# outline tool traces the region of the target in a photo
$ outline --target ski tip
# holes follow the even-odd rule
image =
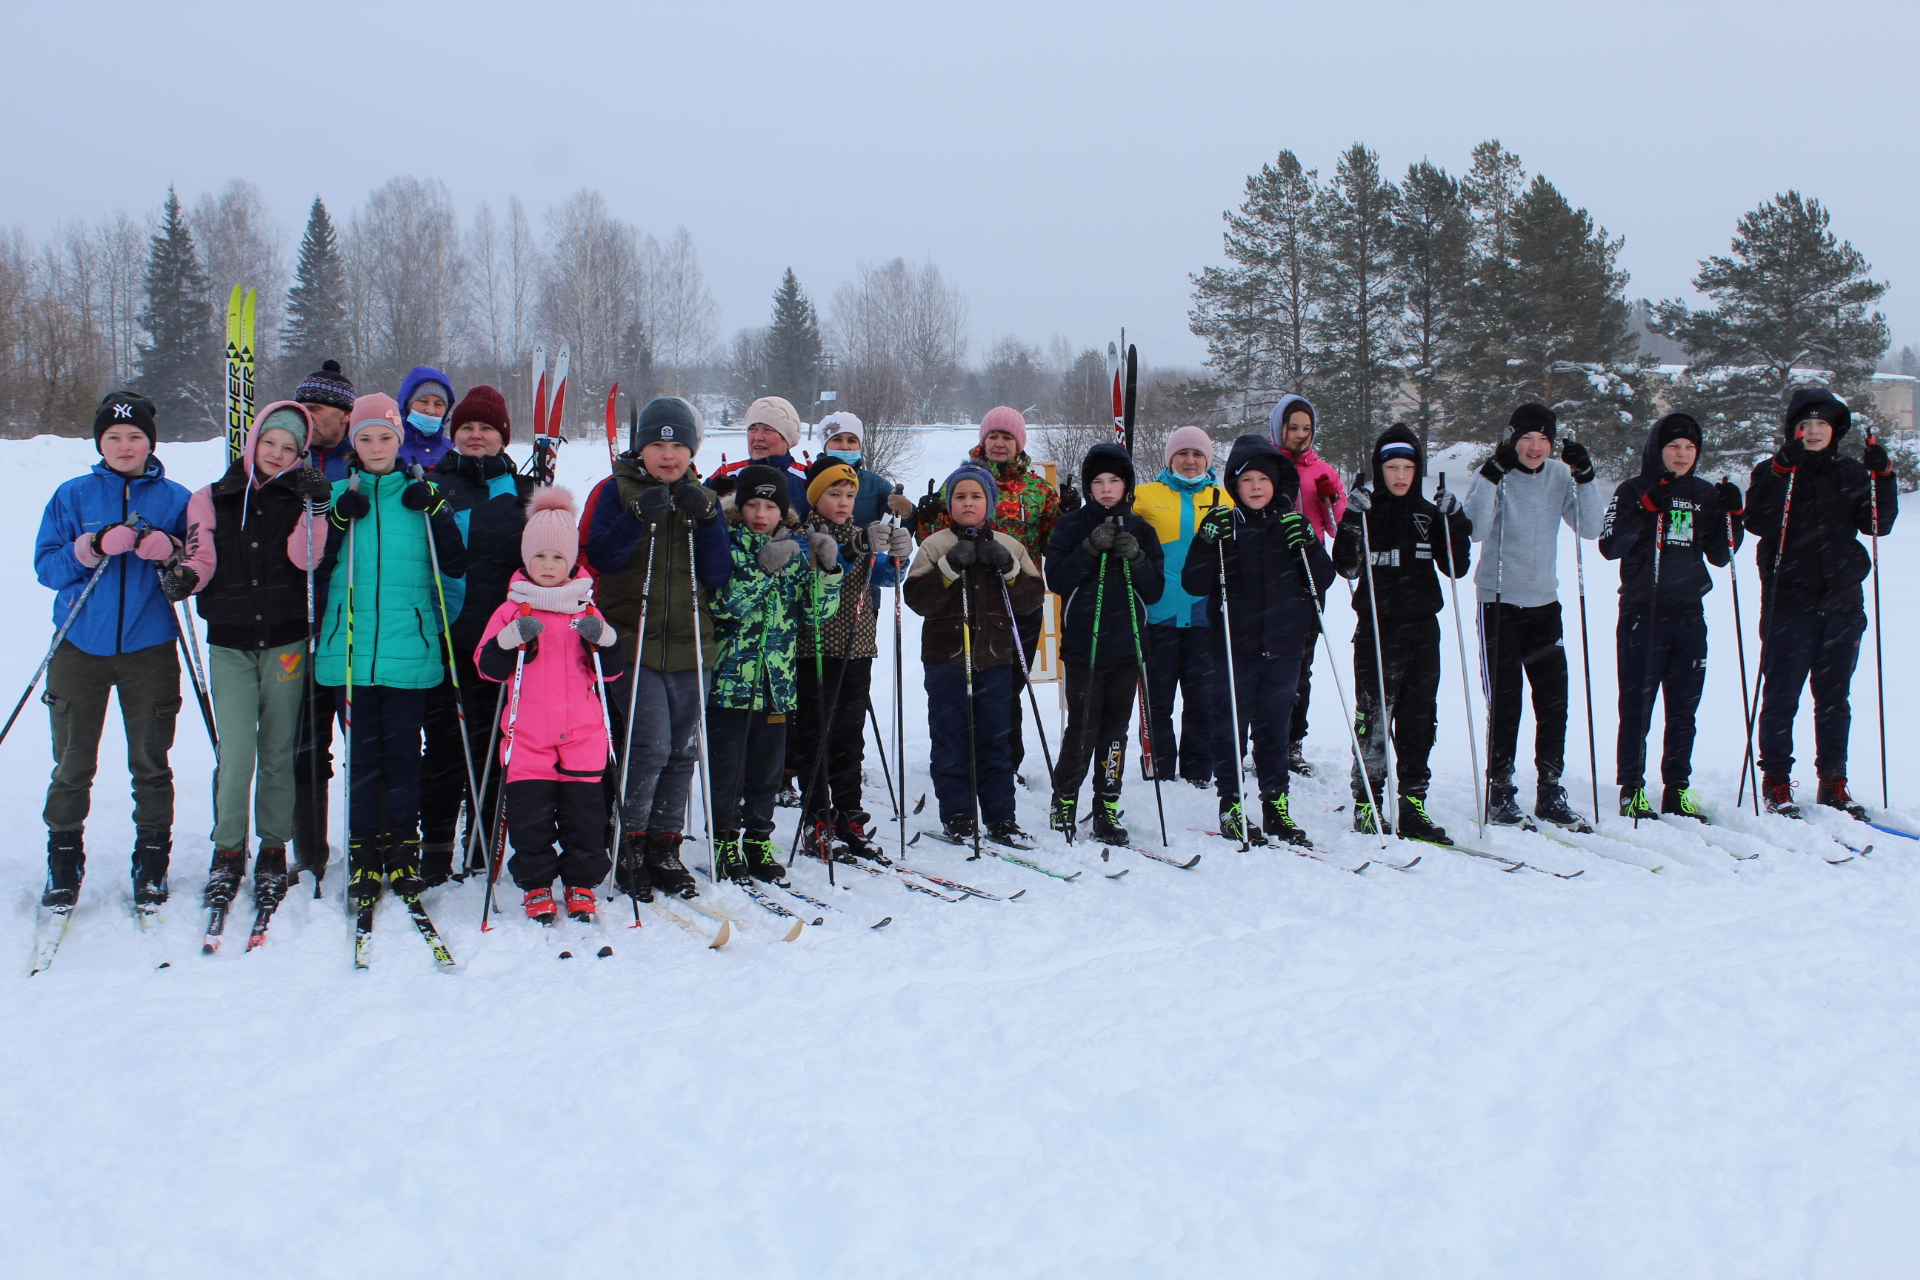
[[[1063,881],[1070,882],[1076,880],[1083,873],[1077,870],[1072,873],[1061,877]]]
[[[1023,888],[1008,896],[1006,900],[1010,902],[1015,901],[1023,897],[1027,890]]]
[[[888,915],[869,927],[872,929],[879,929],[889,925],[892,921],[892,917]]]
[[[613,949],[610,945],[603,945],[596,953],[596,958],[609,958],[614,954]]]
[[[804,922],[797,920],[787,934],[783,936],[782,941],[788,942],[792,942],[798,939],[804,930]]]
[[[220,948],[220,939],[212,937],[208,937],[203,943],[202,950],[202,954],[210,956],[216,954]]]
[[[155,965],[156,970],[170,968],[171,966],[170,961],[162,960]]]
[[[731,938],[731,922],[723,920],[714,938],[708,945],[709,949],[719,949],[727,945]],[[796,935],[798,927],[796,925]],[[791,940],[790,936],[787,940]]]
[[[927,796],[924,792],[919,798],[911,812],[916,815],[922,812],[926,804]]]
[[[558,956],[558,958],[563,960],[572,958],[572,951],[561,951]]]
[[[1104,878],[1111,880],[1117,880],[1129,874],[1131,868],[1124,868],[1111,874],[1104,875]]]
[[[906,842],[909,847],[916,844],[920,838],[922,833],[915,832],[917,833]]]

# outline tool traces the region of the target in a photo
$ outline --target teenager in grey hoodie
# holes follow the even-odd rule
[[[1535,813],[1540,819],[1578,830],[1592,829],[1569,805],[1562,784],[1568,704],[1568,677],[1556,568],[1559,528],[1563,522],[1582,538],[1598,538],[1605,508],[1588,451],[1574,440],[1563,444],[1560,461],[1552,458],[1557,416],[1544,405],[1528,402],[1513,412],[1506,437],[1469,487],[1464,508],[1483,553],[1476,575],[1484,683],[1489,703],[1488,821],[1503,825],[1529,825],[1517,805],[1513,780],[1523,677],[1532,690],[1537,778]]]

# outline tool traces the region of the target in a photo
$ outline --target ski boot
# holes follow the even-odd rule
[[[1353,822],[1353,830],[1358,833],[1377,835],[1388,834],[1382,830],[1375,805],[1364,801],[1356,801]]]
[[[168,898],[167,874],[170,858],[170,833],[164,829],[138,828],[132,859],[133,894],[136,908],[153,908],[165,903]]]
[[[683,833],[648,833],[646,837],[645,867],[655,887],[670,897],[689,899],[699,896],[697,886],[692,875],[681,861],[678,852],[684,838]]]
[[[1287,766],[1289,772],[1302,777],[1314,777],[1314,766],[1304,757],[1304,741],[1290,742]]]
[[[1523,830],[1536,830],[1533,821],[1517,806],[1517,787],[1510,782],[1498,782],[1490,780],[1487,785],[1486,810],[1486,820],[1491,825],[1517,827]]]
[[[454,844],[450,841],[421,845],[419,855],[419,876],[424,888],[432,888],[444,884],[452,878],[452,866],[454,854]]]
[[[84,873],[83,832],[79,829],[67,831],[50,831],[48,841],[48,869],[46,885],[41,900],[41,906],[60,911],[71,910],[76,904]]]
[[[1283,794],[1262,799],[1262,826],[1265,833],[1283,842],[1300,847],[1309,847],[1312,841],[1305,831],[1292,823],[1290,816],[1290,796]]]
[[[786,867],[780,863],[770,832],[746,833],[740,843],[748,872],[753,879],[784,887],[789,883]]]
[[[1793,784],[1789,775],[1782,773],[1770,773],[1763,775],[1762,798],[1767,811],[1787,818],[1798,819],[1803,817],[1800,808],[1794,800],[1792,793]]]
[[[565,906],[569,919],[577,923],[593,924],[597,908],[596,900],[591,888],[579,886],[565,886]]]
[[[1620,791],[1619,812],[1621,817],[1636,820],[1653,820],[1659,816],[1650,803],[1644,786],[1623,786]]]
[[[963,817],[942,822],[942,833],[945,839],[957,845],[970,845],[975,838],[978,829],[974,818]]]
[[[382,837],[376,833],[350,833],[347,852],[349,876],[348,895],[351,902],[357,907],[363,908],[371,905],[377,900],[384,885],[384,860],[382,852]]]
[[[1682,816],[1706,822],[1707,816],[1699,801],[1698,795],[1685,783],[1664,785],[1660,812],[1664,815]]]
[[[1070,844],[1077,838],[1077,797],[1064,795],[1055,793],[1049,812],[1048,827],[1064,836]]]
[[[737,833],[724,833],[714,836],[715,871],[719,877],[738,883],[745,882],[751,879],[742,851],[740,839]]]
[[[255,864],[254,879],[255,904],[258,909],[273,909],[282,901],[289,886],[289,878],[285,846],[264,846],[260,848]]]
[[[242,851],[226,851],[215,849],[202,902],[209,907],[231,903],[237,894],[246,869],[246,853]]]
[[[855,858],[874,862],[883,866],[890,865],[891,861],[869,834],[871,815],[863,811],[840,814],[835,826],[835,834],[847,853]]]
[[[1031,836],[1020,828],[1016,819],[1008,818],[989,823],[986,829],[986,836],[992,842],[1011,849],[1023,851],[1033,849],[1033,841]]]
[[[1432,821],[1425,808],[1424,797],[1403,795],[1398,800],[1398,820],[1396,831],[1399,836],[1408,839],[1442,845],[1451,843],[1448,833]]]
[[[1249,822],[1239,797],[1221,801],[1219,807],[1220,836],[1252,846],[1264,846],[1268,841],[1259,826]]]
[[[1870,820],[1866,810],[1850,796],[1845,774],[1824,777],[1820,780],[1817,795],[1817,804],[1840,810],[1857,821],[1865,823]]]
[[[783,777],[782,789],[776,794],[776,806],[786,808],[799,808],[804,800],[797,785],[797,775],[788,771]]]
[[[316,790],[310,782],[297,782],[295,790],[294,840],[295,862],[290,871],[290,878],[296,878],[303,872],[312,873],[316,886],[324,879],[330,856],[330,848],[327,836],[328,798],[324,788]]]
[[[526,890],[523,897],[523,910],[530,920],[550,927],[555,924],[558,909],[550,885]]]
[[[1537,787],[1535,813],[1538,818],[1563,828],[1579,833],[1592,833],[1593,829],[1590,823],[1570,807],[1565,787],[1557,783],[1540,782]]]
[[[614,883],[616,891],[640,902],[653,902],[653,886],[645,861],[646,838],[644,833],[623,833],[614,868]]]
[[[1091,835],[1095,842],[1107,845],[1126,845],[1129,839],[1129,832],[1119,824],[1120,810],[1117,796],[1102,796],[1096,795],[1093,800]]]
[[[412,834],[391,834],[386,837],[385,865],[388,876],[388,885],[395,894],[403,898],[418,898],[428,887],[422,875],[420,843]]]

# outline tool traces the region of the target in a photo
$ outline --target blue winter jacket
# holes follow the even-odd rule
[[[129,480],[99,461],[88,473],[60,485],[46,507],[36,542],[35,564],[38,581],[57,592],[52,615],[56,628],[64,621],[94,571],[81,564],[72,545],[83,532],[96,532],[125,520],[134,511],[176,539],[184,538],[189,490],[166,477],[163,465],[154,456],[141,477]],[[109,656],[172,643],[178,634],[174,613],[159,589],[157,565],[130,552],[109,558],[104,573],[66,639],[91,656]]]
[[[851,519],[853,524],[863,529],[889,515],[886,503],[889,496],[898,491],[894,484],[877,473],[853,464],[859,478],[859,487]],[[873,566],[869,584],[875,590],[897,585],[897,568],[891,557],[881,557]],[[911,528],[912,521],[910,517],[905,523]]]
[[[1206,598],[1188,593],[1181,584],[1181,576],[1200,521],[1214,505],[1233,506],[1211,467],[1198,478],[1189,479],[1166,467],[1150,483],[1140,486],[1133,497],[1134,511],[1154,528],[1164,554],[1165,590],[1147,609],[1148,624],[1184,627],[1207,627]]]
[[[403,441],[397,456],[397,469],[404,472],[416,464],[431,471],[451,446],[445,423],[453,408],[454,400],[452,380],[443,372],[429,366],[417,366],[409,372],[403,380],[397,400],[403,423]],[[418,393],[422,384],[436,381],[448,390],[448,410],[439,427],[430,433],[422,432],[412,424],[407,407],[411,398]]]
[[[350,462],[354,455],[350,439],[344,437],[331,448],[316,445],[308,448],[306,455],[306,464],[322,470],[330,481],[336,482],[348,479],[350,472]]]

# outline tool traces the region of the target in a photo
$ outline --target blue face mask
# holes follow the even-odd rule
[[[853,452],[833,450],[828,450],[826,455],[856,467],[861,461],[863,455],[859,452]]]
[[[408,414],[408,422],[423,434],[436,434],[441,430],[443,419],[418,411],[413,411]]]

